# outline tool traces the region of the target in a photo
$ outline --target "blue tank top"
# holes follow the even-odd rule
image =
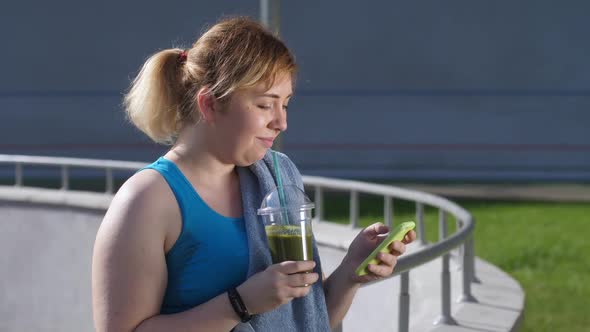
[[[245,226],[243,218],[230,218],[221,215],[209,207],[201,198],[187,179],[173,162],[161,157],[155,162],[142,169],[155,169],[164,177],[174,194],[181,212],[182,222],[182,230],[176,242],[166,255],[168,281],[161,309],[162,314],[176,313],[188,310],[207,301],[244,282],[247,275],[249,255]]]

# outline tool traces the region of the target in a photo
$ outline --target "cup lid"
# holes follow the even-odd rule
[[[297,210],[301,211],[314,209],[315,205],[300,188],[294,185],[282,186],[282,194],[277,187],[267,195],[266,195],[261,204],[261,206],[257,211],[257,215],[267,215]],[[284,194],[284,199],[285,205],[281,206],[281,195]]]

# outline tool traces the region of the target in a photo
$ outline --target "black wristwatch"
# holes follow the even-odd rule
[[[227,292],[230,303],[236,313],[240,318],[243,323],[247,322],[251,320],[252,316],[248,311],[240,295],[236,289],[232,288]]]

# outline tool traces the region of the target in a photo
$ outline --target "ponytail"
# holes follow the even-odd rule
[[[133,124],[157,143],[166,144],[172,144],[177,136],[181,122],[180,115],[184,97],[186,93],[183,82],[181,56],[183,49],[167,49],[154,54],[146,61],[141,70],[133,82],[129,91],[124,98],[124,108],[128,117]]]
[[[293,78],[296,71],[294,59],[284,43],[257,22],[243,17],[223,19],[208,30],[186,51],[177,48],[160,51],[149,58],[133,82],[129,91],[124,98],[124,107],[130,121],[157,143],[173,144],[183,126],[192,123],[196,123],[199,118],[196,100],[199,89],[206,86],[214,97],[221,101],[228,99],[235,90],[264,82],[269,88],[277,74],[289,73]]]

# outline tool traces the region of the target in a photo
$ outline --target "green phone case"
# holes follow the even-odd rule
[[[358,267],[355,272],[359,276],[363,275],[368,274],[367,268],[368,264],[377,264],[380,262],[374,257],[380,252],[388,252],[388,246],[394,241],[402,241],[406,233],[415,228],[415,224],[412,220],[407,222],[404,222],[398,225],[394,230],[390,231],[389,235],[382,241],[380,245],[376,247],[373,251]]]

